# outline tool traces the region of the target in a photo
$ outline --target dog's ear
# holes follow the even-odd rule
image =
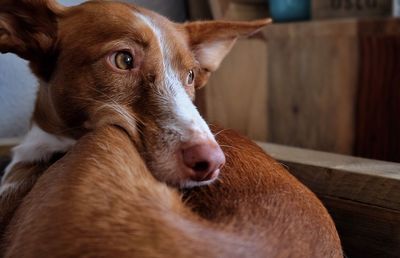
[[[16,54],[22,58],[30,61],[30,65],[34,73],[42,79],[48,80],[50,76],[57,50],[55,46],[57,38],[57,16],[65,9],[54,0],[0,0],[0,52],[5,53],[9,52]]]
[[[201,69],[197,77],[196,84],[196,88],[200,88],[205,85],[211,73],[217,69],[225,56],[226,56],[233,46],[236,40],[240,37],[250,36],[254,34],[267,24],[271,23],[271,19],[264,19],[255,21],[245,22],[212,21],[191,22],[184,25],[189,37],[189,44],[197,60],[200,64]]]

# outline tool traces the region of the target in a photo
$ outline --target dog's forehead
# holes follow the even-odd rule
[[[70,9],[63,18],[60,23],[61,37],[65,40],[72,41],[95,40],[99,43],[117,39],[131,39],[149,44],[155,40],[159,40],[161,36],[171,41],[181,41],[178,43],[183,43],[181,39],[185,38],[185,35],[178,24],[173,23],[164,17],[146,9],[138,7],[134,5],[122,3],[108,2],[87,2],[79,6]]]

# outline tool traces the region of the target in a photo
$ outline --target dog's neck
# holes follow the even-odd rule
[[[54,153],[60,153],[68,151],[71,147],[75,144],[76,140],[66,137],[54,135],[47,132],[40,128],[37,124],[33,123],[31,128],[24,138],[22,142],[18,146],[13,149],[13,154],[11,163],[6,167],[4,178],[11,169],[16,163],[23,162],[45,162],[49,160]]]
[[[57,114],[48,91],[50,85],[40,79],[39,84],[39,89],[33,115],[31,127],[20,144],[13,149],[11,163],[6,168],[3,178],[5,178],[15,164],[21,162],[25,163],[46,162],[51,158],[54,153],[61,153],[65,152],[75,144],[76,140],[66,134],[66,130],[61,129],[65,127]]]

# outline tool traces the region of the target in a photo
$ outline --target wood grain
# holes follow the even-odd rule
[[[269,129],[268,140],[281,144],[348,154],[352,154],[354,138],[355,95],[358,76],[358,58],[356,32],[356,26],[354,21],[343,21],[338,23],[328,22],[275,25],[265,29],[264,34],[268,41],[268,83],[269,87],[268,98],[268,119]]]
[[[228,7],[230,2],[230,0],[208,0],[212,14],[214,19],[223,19],[223,18]]]
[[[212,19],[212,16],[210,6],[208,2],[209,1],[189,0],[188,1],[188,9],[189,15],[191,20],[205,20]]]
[[[392,11],[392,0],[378,0],[374,1],[366,0],[319,0],[315,1],[312,1],[312,19],[327,19],[331,18],[352,17],[357,17],[390,16]]]
[[[379,207],[396,210],[400,211],[400,164],[396,163],[366,159],[342,155],[272,144],[258,143],[263,149],[286,166],[290,172],[294,174],[297,178],[309,187],[316,193],[320,195],[329,196],[365,203]]]
[[[219,70],[212,75],[208,84],[205,89],[206,109],[206,117],[209,122],[213,123],[217,123],[227,128],[233,128],[255,140],[265,141],[267,136],[267,104],[266,100],[267,96],[267,50],[265,42],[259,39],[248,39],[239,41],[223,62]]]
[[[400,164],[359,158],[335,154],[290,147],[273,144],[259,143],[259,145],[281,163],[304,184],[317,194],[329,211],[335,222],[346,253],[349,257],[356,258],[382,257],[389,258],[398,258],[400,253]]]
[[[252,138],[287,145],[351,155],[356,154],[372,158],[399,161],[400,131],[397,117],[400,112],[399,70],[400,50],[400,19],[375,18],[377,19],[350,19],[280,24],[273,24],[262,31],[266,45],[258,44],[238,46],[212,79],[210,85],[203,94],[203,106],[207,110],[206,114],[214,122],[236,129]],[[250,85],[247,91],[235,89],[238,82]],[[262,87],[257,84],[265,79],[264,86],[265,93],[258,92]],[[267,60],[263,61],[260,57],[263,51]],[[251,104],[260,107],[251,111]],[[262,103],[258,104],[252,103],[251,98]],[[266,121],[254,122],[257,117]],[[258,69],[265,65],[265,70]]]
[[[209,5],[214,19],[235,20],[247,20],[265,18],[267,17],[269,12],[268,10],[268,6],[266,2],[261,0],[209,0]]]
[[[355,154],[364,157],[400,162],[400,119],[399,121],[400,110],[400,35],[379,35],[363,34],[359,41],[360,47],[359,51],[360,55],[360,67],[357,105]],[[361,24],[360,31],[364,30],[365,25]]]
[[[0,156],[7,156],[9,155],[12,148],[13,147],[21,142],[21,138],[0,138]]]
[[[395,210],[386,209],[363,203],[332,197],[319,196],[322,201],[332,216],[334,220],[341,239],[344,251],[348,257],[355,258],[398,258],[400,253],[400,212]]]

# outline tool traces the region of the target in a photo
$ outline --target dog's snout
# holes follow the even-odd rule
[[[200,144],[197,144],[184,149],[182,152],[184,165],[192,171],[191,179],[195,181],[207,181],[215,178],[218,176],[219,170],[225,163],[225,156],[218,144],[212,143],[204,143]]]

